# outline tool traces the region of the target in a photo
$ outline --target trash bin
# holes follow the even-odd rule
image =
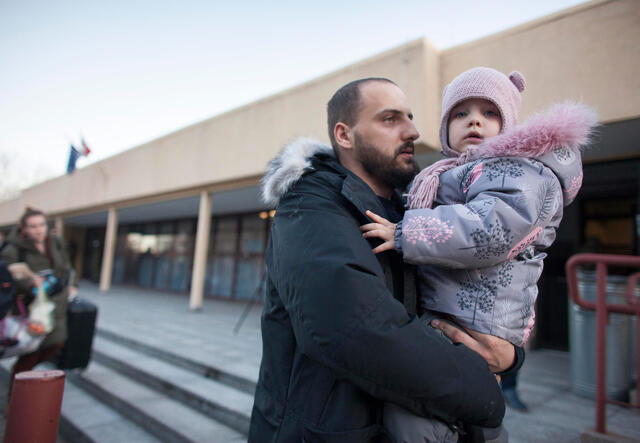
[[[609,314],[609,322],[607,326],[606,351],[606,392],[607,398],[623,401],[628,401],[628,395],[633,383],[635,359],[635,323],[633,316],[621,314]],[[596,317],[595,312],[582,309],[569,300],[569,339],[572,382],[572,392],[583,397],[595,398],[596,382]],[[622,276],[611,275],[607,276],[607,303],[626,304],[625,293],[627,278]],[[578,270],[578,285],[581,297],[588,301],[596,301],[596,275],[595,271]],[[636,287],[636,296],[640,292]]]

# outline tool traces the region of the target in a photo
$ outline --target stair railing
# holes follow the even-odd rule
[[[623,305],[619,304],[607,303],[606,298],[607,270],[609,266],[615,266],[640,269],[640,257],[633,256],[586,253],[573,255],[566,263],[569,293],[571,300],[577,305],[586,310],[595,311],[596,315],[596,422],[595,431],[604,434],[606,433],[606,402],[639,408],[640,406],[622,402],[606,398],[606,328],[609,321],[609,313],[636,315],[636,368],[637,394],[636,398],[640,401],[640,299],[635,296],[635,289],[640,279],[640,271],[628,276],[625,295],[627,303]],[[578,285],[578,269],[579,265],[596,265],[596,302],[588,301],[580,296]]]

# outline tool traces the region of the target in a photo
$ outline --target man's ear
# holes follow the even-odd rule
[[[343,122],[338,122],[334,128],[334,137],[338,145],[339,145],[344,149],[353,149],[353,136],[351,128]]]

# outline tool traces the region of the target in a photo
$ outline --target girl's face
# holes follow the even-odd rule
[[[47,237],[48,229],[46,220],[44,216],[40,215],[32,215],[25,220],[25,225],[22,229],[22,233],[29,239],[35,243],[43,243]]]
[[[450,113],[448,125],[448,138],[449,146],[454,150],[461,153],[466,152],[469,145],[476,145],[481,143],[485,138],[489,138],[497,135],[500,133],[502,122],[499,110],[495,104],[487,100],[483,99],[472,98],[465,100],[454,107]]]

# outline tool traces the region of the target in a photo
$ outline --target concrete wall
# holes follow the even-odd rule
[[[506,73],[517,70],[523,73],[527,81],[526,89],[523,95],[522,117],[543,109],[552,103],[567,99],[582,101],[596,108],[603,123],[640,117],[640,0],[610,0],[590,2],[473,42],[443,51],[440,58],[441,74],[440,90],[458,74],[474,66],[490,66]]]

